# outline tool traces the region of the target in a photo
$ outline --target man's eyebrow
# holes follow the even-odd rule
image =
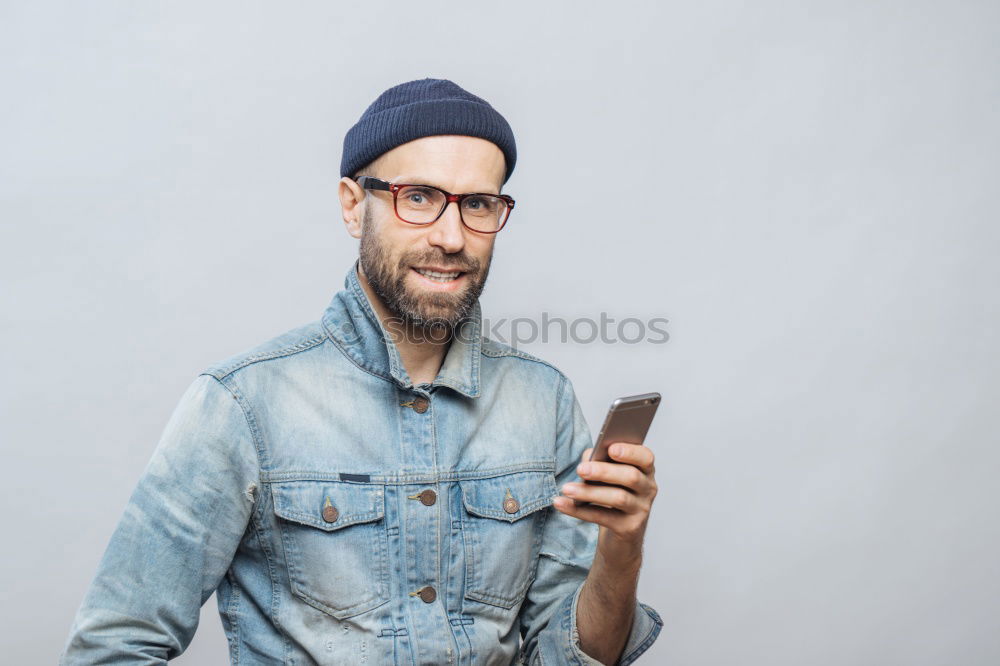
[[[411,176],[405,174],[392,179],[392,182],[404,184],[424,185],[445,189],[436,183],[432,182],[426,178],[419,176]],[[499,191],[494,191],[495,187],[488,187],[484,189],[469,190],[469,192],[495,194],[499,194]]]
[[[437,187],[435,183],[430,182],[428,179],[418,176],[413,176],[403,175],[392,179],[392,182],[397,183],[423,185],[427,185]]]

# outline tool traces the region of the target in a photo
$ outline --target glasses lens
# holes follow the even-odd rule
[[[418,185],[409,185],[396,192],[396,211],[403,220],[417,224],[426,224],[433,221],[444,206],[445,202],[444,194],[431,187],[425,187]]]
[[[505,200],[497,196],[478,194],[465,197],[462,203],[461,212],[464,222],[472,228],[478,231],[493,232],[500,228],[507,214],[507,204]]]

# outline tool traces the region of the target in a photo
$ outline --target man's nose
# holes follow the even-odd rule
[[[449,202],[446,206],[444,211],[439,219],[431,225],[428,241],[432,245],[439,247],[446,253],[455,253],[461,251],[465,244],[465,228],[461,219],[458,202]]]

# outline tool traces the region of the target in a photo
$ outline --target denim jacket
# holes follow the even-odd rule
[[[433,383],[412,385],[396,347],[360,286],[355,264],[321,319],[205,369],[181,397],[112,537],[74,622],[62,664],[159,664],[182,653],[194,636],[202,604],[215,591],[232,664],[598,664],[581,650],[576,625],[576,601],[596,550],[598,527],[556,511],[550,504],[562,483],[579,479],[574,470],[591,437],[569,379],[547,362],[483,337],[479,303],[454,340]],[[631,663],[654,642],[663,623],[654,609],[639,602],[620,664]]]

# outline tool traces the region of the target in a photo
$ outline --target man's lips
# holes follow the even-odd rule
[[[442,273],[450,273],[457,272],[461,273],[468,272],[468,269],[457,267],[421,266],[412,266],[416,270],[421,270]]]
[[[425,287],[434,291],[441,292],[446,292],[455,291],[466,282],[468,273],[454,268],[450,269],[443,269],[439,267],[421,267],[411,267],[410,270]],[[430,273],[426,276],[424,273]]]

